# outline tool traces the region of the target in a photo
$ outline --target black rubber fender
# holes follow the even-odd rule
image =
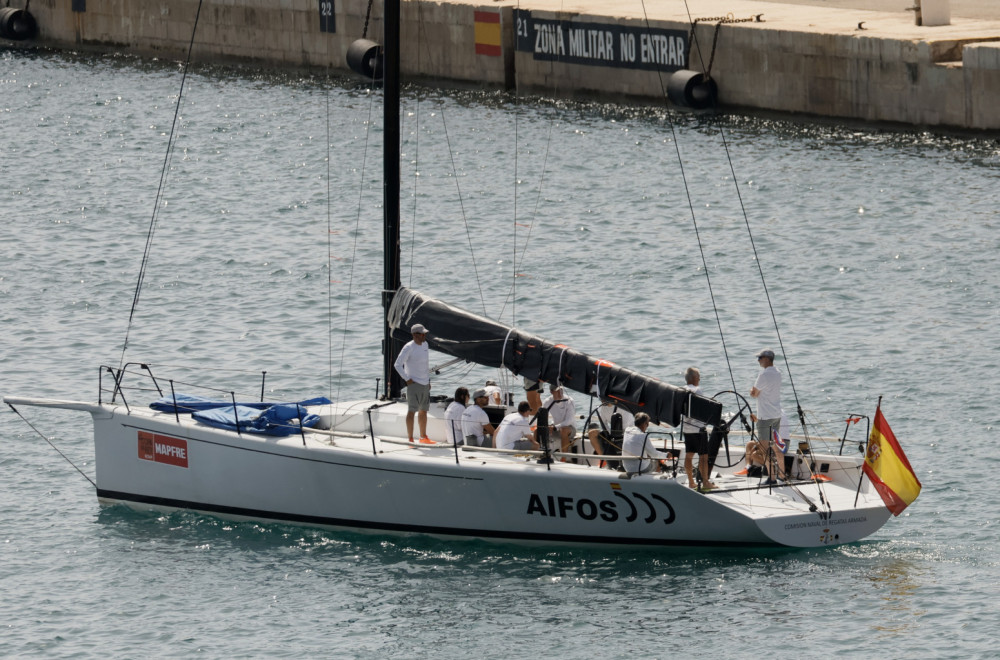
[[[349,46],[346,57],[349,68],[369,80],[382,80],[383,59],[382,46],[368,39],[358,39]]]
[[[668,81],[667,91],[668,97],[674,104],[695,109],[704,109],[714,106],[717,100],[718,89],[714,79],[700,72],[689,70],[678,70],[672,74]]]
[[[20,41],[35,38],[38,32],[37,22],[27,10],[5,7],[0,10],[0,38],[16,41]]]

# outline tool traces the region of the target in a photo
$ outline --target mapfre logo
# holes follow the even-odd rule
[[[181,467],[188,468],[188,449],[186,440],[142,431],[138,431],[138,457],[142,459]]]

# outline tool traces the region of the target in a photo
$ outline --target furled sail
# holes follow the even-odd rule
[[[432,349],[471,362],[494,368],[505,367],[516,375],[548,383],[559,383],[580,393],[597,395],[603,400],[615,402],[634,413],[646,412],[653,422],[676,426],[684,415],[714,426],[720,420],[722,405],[711,398],[692,394],[687,390],[589,356],[562,344],[558,344],[426,296],[417,291],[403,287],[396,292],[388,312],[388,320],[394,339],[405,342],[410,339],[409,328],[418,323],[428,327],[428,342]]]

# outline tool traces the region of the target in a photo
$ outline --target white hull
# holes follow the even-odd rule
[[[325,418],[347,434],[309,433],[280,438],[243,434],[211,428],[183,416],[117,406],[13,398],[14,403],[86,410],[94,417],[98,498],[103,502],[120,502],[139,509],[189,509],[229,518],[281,521],[330,528],[537,543],[568,543],[582,545],[780,545],[806,547],[835,545],[859,540],[878,530],[891,515],[865,481],[855,503],[859,460],[833,456],[815,456],[830,465],[833,481],[819,486],[811,482],[777,488],[756,487],[758,480],[723,473],[717,483],[721,490],[704,495],[686,487],[686,477],[643,475],[630,478],[610,469],[558,462],[548,467],[532,458],[442,446],[410,445],[399,438],[405,406],[396,403],[371,412],[377,440],[362,434],[369,423],[365,411],[375,400],[342,405]],[[439,405],[432,406],[429,436],[443,439],[444,429]],[[819,506],[810,512],[809,501]]]

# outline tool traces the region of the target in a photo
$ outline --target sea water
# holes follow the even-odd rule
[[[823,550],[571,549],[333,533],[280,524],[236,523],[184,512],[161,516],[99,506],[90,482],[94,472],[91,422],[85,414],[20,408],[37,432],[7,408],[0,416],[0,656],[91,657],[568,657],[997,657],[998,536],[994,473],[998,466],[998,179],[1000,160],[995,136],[942,136],[919,131],[753,117],[676,114],[664,110],[413,87],[404,91],[402,240],[403,284],[672,383],[697,364],[706,392],[748,391],[756,375],[755,351],[767,345],[779,352],[786,409],[799,406],[840,433],[846,413],[873,414],[878,400],[924,486],[917,502],[865,542]],[[0,61],[0,394],[95,400],[99,365],[149,361],[157,373],[200,366],[200,382],[258,392],[263,370],[269,398],[370,396],[381,373],[381,95],[353,79],[193,66],[174,122],[182,69],[172,62],[6,50]],[[452,366],[433,381],[436,394],[479,384],[493,373]],[[139,271],[146,273],[133,313]]]

